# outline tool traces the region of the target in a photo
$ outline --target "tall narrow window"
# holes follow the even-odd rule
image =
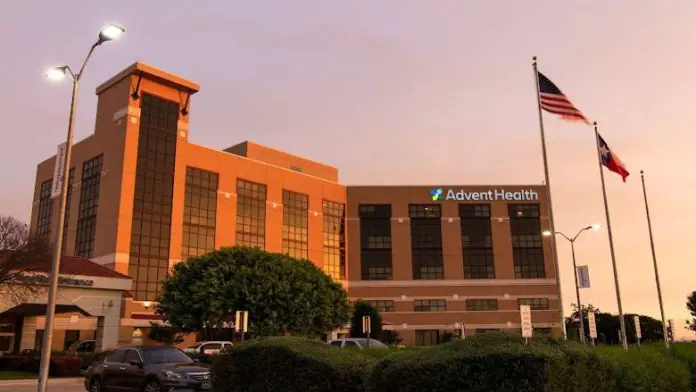
[[[95,242],[100,183],[103,160],[102,154],[83,163],[81,182],[81,189],[76,232],[75,255],[89,258],[93,257],[94,247]]]
[[[169,266],[172,204],[179,104],[143,92],[141,99],[141,114],[138,143],[138,152],[136,164],[136,178],[134,198],[129,267],[129,274],[133,279],[133,288],[136,300],[154,301],[159,292],[162,280],[166,274]]]
[[[409,205],[409,213],[411,224],[411,239],[412,253],[413,279],[419,280],[444,279],[444,272],[442,248],[441,221],[441,210],[440,205],[434,204],[428,205]]]
[[[283,235],[282,240],[283,252],[293,257],[300,259],[308,259],[308,196],[304,194],[283,190]]]
[[[68,178],[68,184],[66,196],[66,202],[64,222],[63,229],[62,243],[61,247],[63,252],[64,252],[66,248],[67,238],[67,231],[68,233],[70,215],[71,205],[72,192],[74,184],[74,168],[70,168]]]
[[[392,252],[391,229],[391,205],[382,204],[380,205],[359,205],[361,260],[361,280],[392,280]]]
[[[325,200],[323,203],[323,251],[324,271],[336,281],[345,279],[345,204]]]
[[[508,207],[510,221],[513,255],[513,259],[515,271],[515,278],[529,279],[538,278],[545,278],[545,270],[540,219],[539,204],[510,204]]]
[[[50,236],[52,215],[52,203],[53,199],[51,198],[52,184],[52,180],[47,180],[41,183],[37,216],[36,236],[46,238]]]
[[[256,247],[262,250],[265,250],[265,226],[267,189],[265,185],[238,179],[237,182],[237,204],[236,237],[236,244],[241,246]]]
[[[490,204],[460,204],[459,208],[464,274],[464,278],[475,279],[495,279],[494,260],[491,230],[490,209]]]
[[[215,250],[215,239],[218,181],[219,174],[187,166],[186,177],[183,223],[182,254],[182,260],[204,254]]]

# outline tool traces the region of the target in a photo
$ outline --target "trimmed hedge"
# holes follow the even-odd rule
[[[640,348],[632,348],[627,352],[621,347],[598,347],[597,351],[601,357],[607,358],[613,366],[613,373],[617,386],[616,391],[623,392],[662,392],[666,391],[675,392],[687,392],[691,390],[691,376],[688,364],[672,357],[666,349],[647,345]]]
[[[217,356],[212,364],[212,387],[217,392],[261,391],[308,392],[357,392],[364,391],[363,385],[369,369],[374,360],[367,356],[348,350],[341,350],[318,341],[292,337],[274,337],[249,341]]]
[[[396,353],[380,361],[374,366],[367,385],[369,391],[400,392],[460,390],[470,392],[595,392],[600,385],[602,391],[613,391],[612,366],[587,348],[568,342],[558,342],[546,339],[532,340],[526,348],[520,335],[497,333],[487,333],[460,341],[451,342],[416,352]]]

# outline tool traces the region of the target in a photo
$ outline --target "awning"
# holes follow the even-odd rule
[[[46,314],[47,310],[47,305],[45,304],[26,303],[13,307],[1,313],[4,314],[12,314],[26,316],[41,316]],[[92,317],[92,315],[76,305],[61,305],[56,305],[55,314],[71,313],[76,312],[88,317]]]

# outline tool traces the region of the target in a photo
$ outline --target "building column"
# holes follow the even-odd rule
[[[115,349],[118,347],[118,341],[120,320],[118,316],[99,316],[97,320],[96,339],[95,352],[100,352]]]

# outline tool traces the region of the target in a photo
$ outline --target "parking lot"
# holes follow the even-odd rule
[[[58,379],[56,380],[49,380],[48,391],[53,392],[85,392],[83,384],[83,379]],[[21,381],[0,381],[0,392],[35,392],[37,389],[37,380],[23,380]]]

